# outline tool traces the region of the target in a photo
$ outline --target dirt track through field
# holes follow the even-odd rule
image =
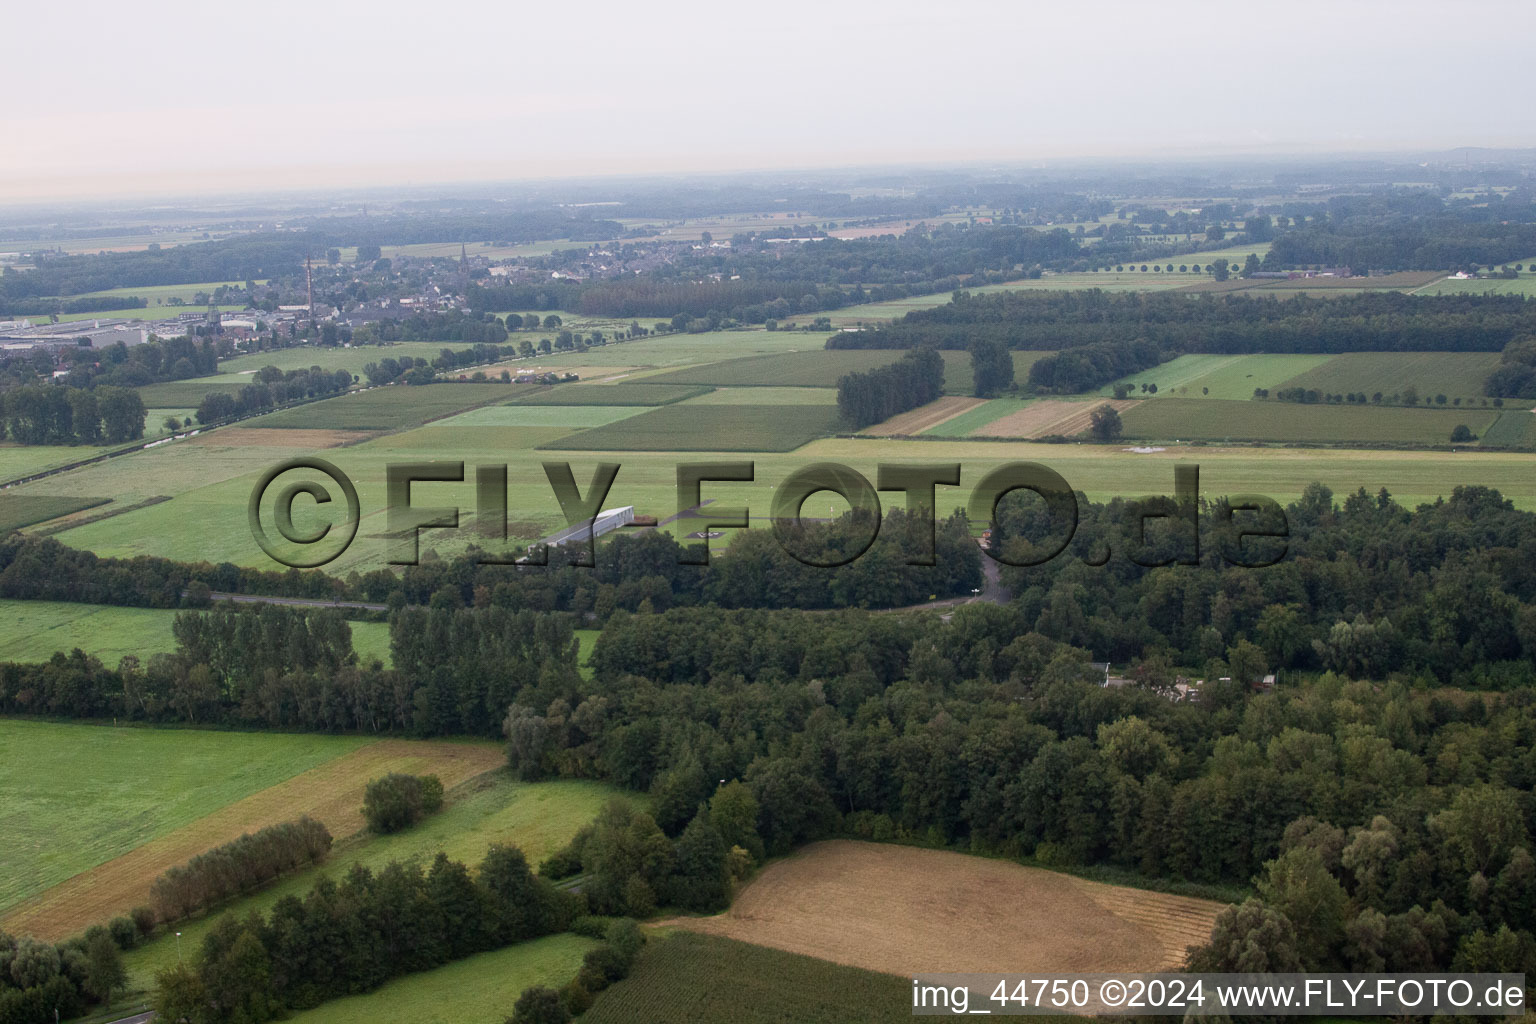
[[[1035,438],[1053,435],[1072,436],[1087,430],[1091,423],[1092,411],[1107,404],[1122,413],[1138,404],[1137,400],[1105,400],[1098,401],[1076,401],[1044,400],[1033,403],[1018,411],[972,431],[972,436]]]
[[[12,908],[0,921],[0,929],[15,935],[30,934],[54,942],[148,902],[150,885],[163,871],[243,834],[307,814],[323,823],[337,840],[363,830],[361,810],[364,789],[368,781],[391,772],[437,775],[446,789],[505,764],[505,753],[497,745],[383,740],[356,750],[229,805],[205,817],[69,879]]]
[[[970,397],[944,397],[866,428],[859,433],[877,436],[913,436],[952,419],[986,402],[985,399]]]
[[[1222,903],[1096,883],[1011,862],[918,848],[840,840],[814,844],[792,857],[770,865],[741,892],[730,910],[716,917],[672,920],[670,925],[890,974],[958,972],[1149,972],[1172,969],[1184,963],[1187,947],[1206,941]]]

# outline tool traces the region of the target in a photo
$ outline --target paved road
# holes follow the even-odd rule
[[[124,1018],[111,1022],[111,1024],[148,1024],[155,1019],[156,1015],[152,1010],[135,1016]]]

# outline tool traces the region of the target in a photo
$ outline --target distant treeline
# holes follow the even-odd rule
[[[1446,270],[1491,266],[1527,259],[1536,251],[1536,223],[1484,223],[1443,216],[1413,217],[1399,215],[1377,219],[1333,218],[1324,224],[1315,224],[1278,234],[1262,263],[1266,270],[1320,265],[1350,267],[1357,273],[1375,271]]]
[[[924,347],[909,351],[900,359],[886,366],[845,375],[837,382],[837,404],[844,418],[853,429],[860,429],[937,399],[943,390],[944,360],[935,349]]]
[[[353,375],[345,370],[330,371],[317,366],[306,369],[284,371],[270,365],[257,371],[250,384],[244,385],[234,394],[222,391],[209,391],[198,405],[196,416],[198,423],[209,424],[260,413],[300,399],[325,397],[343,392],[354,383]]]
[[[1500,366],[1489,375],[1484,384],[1484,394],[1490,397],[1530,399],[1536,398],[1536,333],[1516,338],[1507,345],[1502,353]]]
[[[393,861],[376,874],[362,864],[352,867],[340,883],[322,877],[303,898],[286,895],[265,914],[221,917],[205,937],[195,957],[162,971],[157,978],[156,1008],[162,1019],[200,1024],[234,1021],[256,1024],[339,997],[372,991],[393,977],[430,969],[481,952],[566,930],[582,906],[581,898],[534,875],[520,849],[496,844],[474,872],[440,852],[429,868]]]
[[[324,825],[305,815],[294,821],[268,826],[195,856],[185,864],[170,868],[156,879],[149,890],[152,906],[159,923],[171,923],[258,888],[286,873],[322,860],[332,847],[332,836]]]
[[[960,351],[979,338],[994,338],[1017,350],[1057,350],[1101,343],[1148,342],[1169,353],[1334,353],[1372,351],[1500,351],[1513,338],[1536,331],[1536,305],[1520,296],[1411,296],[1393,292],[1369,293],[1348,297],[1266,297],[1165,292],[1113,294],[1094,289],[1081,291],[958,293],[950,304],[912,312],[885,327],[833,334],[825,344],[829,349],[895,349],[927,346]]]
[[[114,444],[143,437],[146,408],[134,389],[103,386],[89,390],[40,384],[13,387],[0,393],[0,436],[22,445]]]
[[[29,317],[48,316],[52,314],[71,314],[101,312],[145,308],[148,304],[146,299],[132,296],[93,296],[66,300],[48,299],[18,299],[0,302],[0,316],[11,317]]]
[[[217,373],[218,360],[233,355],[233,348],[226,342],[180,336],[166,339],[154,338],[131,347],[121,342],[99,349],[84,347],[62,349],[60,357],[68,370],[62,377],[54,378],[55,363],[53,354],[43,351],[0,355],[0,388],[16,384],[39,383],[62,383],[68,387],[88,388],[101,384],[119,387],[140,387],[154,383],[192,378]]]
[[[1170,357],[1154,344],[1143,339],[1131,342],[1111,342],[1093,343],[1063,350],[1036,360],[1029,368],[1029,383],[1039,390],[1060,393],[1074,393],[1092,390],[1126,375],[1151,369]]]

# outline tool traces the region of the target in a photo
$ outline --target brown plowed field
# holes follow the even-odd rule
[[[1137,400],[1105,400],[1096,401],[1078,401],[1044,400],[1033,403],[1022,409],[971,432],[973,436],[1033,438],[1051,435],[1073,436],[1089,429],[1092,410],[1104,405],[1110,405],[1122,413],[1138,404]]]
[[[970,397],[944,397],[866,428],[859,433],[877,436],[912,436],[952,419],[986,402],[985,399]]]
[[[307,814],[325,824],[337,840],[362,830],[361,808],[364,788],[370,780],[392,772],[437,775],[446,789],[505,764],[505,753],[499,745],[385,740],[361,748],[227,806],[218,811],[71,878],[14,907],[0,919],[0,930],[56,942],[147,902],[151,883],[166,869],[249,832]]]
[[[1205,941],[1223,904],[1086,881],[1055,872],[951,852],[840,840],[814,844],[792,857],[770,865],[741,892],[729,912],[714,917],[673,920],[671,925],[891,974],[962,972],[1149,972],[1171,969],[1184,963],[1186,947]]]

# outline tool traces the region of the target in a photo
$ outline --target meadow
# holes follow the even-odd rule
[[[1501,412],[1496,420],[1482,432],[1481,442],[1486,445],[1517,447],[1536,447],[1536,417],[1530,410],[1520,409],[1506,409]]]
[[[207,307],[194,304],[194,300],[200,292],[211,296],[218,287],[225,285],[244,288],[245,281],[216,281],[211,282],[166,285],[128,286],[89,292],[63,297],[67,300],[82,298],[111,298],[134,297],[147,300],[149,308],[163,316],[181,311],[198,313]],[[95,317],[108,318],[114,316],[116,312],[91,313]],[[179,299],[186,310],[173,304]],[[265,284],[265,279],[256,283]]]
[[[978,408],[918,439],[825,438],[785,454],[755,450],[756,484],[706,484],[705,495],[725,504],[767,505],[773,485],[809,461],[844,461],[872,478],[878,461],[963,462],[967,481],[1008,460],[1038,461],[1054,467],[1097,501],[1118,495],[1164,492],[1172,486],[1168,460],[1198,460],[1223,493],[1255,491],[1291,502],[1315,479],[1341,491],[1385,487],[1408,500],[1432,500],[1460,482],[1495,486],[1521,507],[1536,509],[1536,459],[1521,453],[1380,452],[1169,447],[1167,453],[1135,454],[1121,446],[1057,445],[968,440],[950,435],[995,421],[1022,402],[997,399],[1010,405]],[[275,567],[252,540],[244,509],[257,476],[277,461],[299,453],[300,432],[250,429],[238,445],[228,427],[187,442],[178,442],[25,485],[15,493],[73,496],[112,494],[126,507],[158,494],[174,498],[58,533],[63,543],[113,556],[147,555]],[[365,571],[385,565],[385,467],[392,462],[454,458],[509,466],[514,540],[531,541],[565,523],[539,465],[553,454],[536,446],[567,443],[568,428],[427,426],[323,452],[356,483],[364,519],[356,541],[327,571]],[[728,410],[740,430],[739,408],[686,403],[643,414],[668,412],[673,434],[654,443],[697,445],[705,456],[679,460],[679,449],[641,450],[626,435],[644,416],[598,429],[625,455],[609,504],[635,504],[638,511],[665,517],[675,512],[675,465],[680,461],[703,461],[710,450],[728,456],[717,429],[704,430],[699,419],[710,410]],[[1286,424],[1306,423],[1316,413],[1428,417],[1428,424],[1453,414],[1416,410],[1157,399],[1123,415],[1132,418],[1169,407],[1168,438],[1193,436],[1186,426],[1199,408],[1264,411]],[[419,504],[457,504],[469,524],[475,500],[473,481],[417,485]],[[477,539],[467,529],[424,531],[421,548],[449,556]],[[760,425],[768,443],[784,443],[785,411],[773,406]],[[963,492],[940,487],[938,497],[943,514],[964,504]],[[607,456],[579,456],[570,457],[578,479],[587,480],[591,462]],[[1447,444],[1453,423],[1427,432],[1434,443]],[[1211,426],[1225,435],[1234,428],[1229,418]],[[244,442],[270,436],[270,447]]]
[[[510,1017],[512,1008],[523,989],[540,984],[558,990],[575,976],[587,951],[597,946],[598,942],[566,932],[466,958],[429,971],[397,978],[371,993],[334,1000],[286,1018],[292,1024],[376,1024],[381,1021],[407,1021],[411,1024],[501,1024]]]
[[[607,426],[583,431],[541,446],[555,450],[784,452],[796,449],[810,440],[836,431],[843,422],[836,406],[808,405],[798,407],[796,415],[786,416],[781,405],[696,405],[685,403],[656,409]]]
[[[247,426],[264,428],[329,429],[375,431],[393,430],[445,417],[461,411],[499,401],[510,401],[536,386],[499,383],[440,383],[414,386],[396,384],[363,390],[282,410],[248,421]]]
[[[710,390],[707,386],[657,384],[620,381],[609,384],[574,383],[542,388],[517,400],[519,405],[602,406],[659,406],[708,394]]]
[[[835,406],[837,402],[836,388],[824,387],[783,387],[763,386],[759,387],[726,387],[709,390],[697,397],[689,399],[685,404],[689,407],[724,405],[767,405],[796,407],[808,405],[817,406]]]
[[[586,428],[599,427],[646,412],[647,407],[614,405],[527,405],[519,403],[479,407],[438,421],[437,425],[443,427],[545,427]]]
[[[232,803],[355,750],[368,741],[345,737],[223,733],[0,720],[0,826],[6,869],[0,876],[0,913],[65,880],[196,821]]]
[[[210,377],[190,380],[174,381],[153,384],[138,388],[141,399],[148,408],[196,408],[208,394],[223,393],[234,395],[243,387],[250,383],[250,378],[245,378],[237,382],[219,382]],[[153,425],[154,419],[147,419],[147,425]]]
[[[80,511],[109,503],[112,499],[104,498],[51,497],[35,495],[0,493],[0,535],[45,522]]]
[[[839,378],[849,373],[865,371],[889,364],[901,358],[904,353],[894,350],[813,350],[732,360],[685,369],[653,378],[663,383],[702,384],[719,387],[790,386],[835,387]]]
[[[1122,415],[1125,437],[1146,440],[1266,441],[1347,444],[1356,443],[1448,444],[1453,428],[1464,423],[1478,436],[1495,420],[1495,409],[1434,409],[1325,404],[1304,404],[1275,401],[1220,401],[1174,398],[1143,402]]]
[[[77,445],[21,445],[0,443],[0,481],[8,481],[93,457],[115,449],[105,446]]]
[[[1441,393],[1453,398],[1482,401],[1484,380],[1500,363],[1500,353],[1474,352],[1413,352],[1409,353],[1350,353],[1333,356],[1315,367],[1283,380],[1279,387],[1315,389],[1325,393],[1363,393],[1369,395],[1379,392],[1388,397],[1412,386],[1426,402]]]
[[[378,871],[394,860],[429,866],[439,851],[466,863],[477,864],[494,843],[517,844],[534,866],[566,844],[608,802],[625,794],[602,783],[566,780],[535,783],[515,782],[507,773],[495,773],[448,794],[444,809],[407,831],[381,836],[363,832],[354,839],[338,843],[324,864],[283,878],[270,888],[234,902],[213,913],[181,923],[183,948],[194,948],[223,913],[243,915],[253,910],[266,911],[284,895],[303,896],[322,875],[339,879],[356,864]],[[124,955],[132,988],[148,988],[156,971],[175,963],[177,956],[175,936],[164,935]]]
[[[1536,298],[1536,272],[1526,271],[1514,279],[1476,278],[1464,279],[1444,278],[1417,290],[1415,294],[1432,295],[1455,294],[1469,294],[1520,295],[1530,298]],[[1532,261],[1525,264],[1532,267]]]
[[[604,991],[581,1019],[585,1024],[880,1024],[911,1018],[911,983],[904,978],[857,969],[744,942],[680,930],[651,936],[629,977]]]
[[[77,647],[101,660],[107,667],[115,667],[124,655],[133,655],[146,662],[152,654],[174,652],[176,645],[171,631],[175,610],[121,607],[64,602],[0,599],[0,661],[45,661],[58,651],[67,653]]]
[[[1241,355],[1197,354],[1182,355],[1149,370],[1125,376],[1099,389],[1096,393],[1106,397],[1112,395],[1117,385],[1130,386],[1133,397],[1148,397],[1140,391],[1141,384],[1157,384],[1157,398],[1170,396],[1236,400],[1252,398],[1255,388],[1275,388],[1295,377],[1337,358],[1326,355],[1298,355],[1276,354]]]

